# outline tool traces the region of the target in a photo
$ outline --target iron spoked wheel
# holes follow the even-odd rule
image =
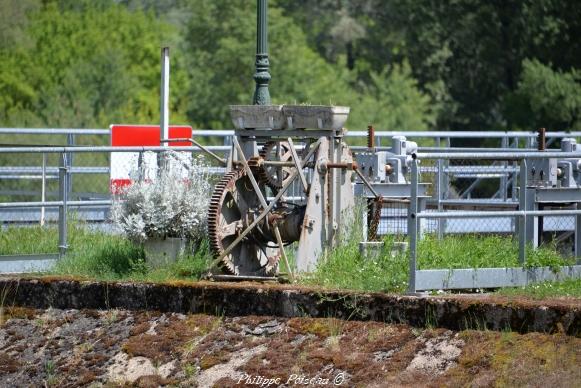
[[[244,171],[236,170],[226,174],[216,186],[210,202],[208,225],[208,229],[211,249],[215,257],[219,257],[236,239],[240,234],[252,221],[253,216],[257,216],[262,209],[258,198],[252,187],[250,180]],[[279,258],[278,254],[270,254],[272,249],[268,248],[267,244],[253,237],[252,231],[228,254],[222,259],[221,266],[224,271],[230,274],[237,275],[242,274],[260,276],[270,275],[276,272]]]
[[[272,189],[276,191],[280,190],[291,175],[293,167],[271,166],[263,166],[260,176],[261,181],[267,185]],[[265,144],[260,152],[260,156],[266,161],[279,161],[288,162],[293,160],[290,144],[286,141],[270,141]]]

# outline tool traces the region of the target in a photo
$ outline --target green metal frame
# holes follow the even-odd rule
[[[270,105],[270,95],[268,87],[271,76],[269,72],[268,41],[268,19],[267,15],[268,11],[267,0],[257,0],[257,37],[256,60],[255,64],[256,68],[256,71],[253,77],[256,83],[256,86],[253,98],[253,105]]]

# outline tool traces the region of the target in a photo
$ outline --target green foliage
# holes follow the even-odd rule
[[[40,7],[40,0],[0,0],[0,8],[2,11],[0,14],[0,48],[14,48],[18,45],[27,45],[31,43],[28,38],[26,32],[28,24],[28,14],[36,10]]]
[[[256,10],[253,2],[233,3],[229,1],[173,0],[154,2],[148,0],[100,1],[28,1],[2,0],[13,19],[0,32],[7,42],[0,47],[0,126],[105,127],[114,122],[151,123],[158,122],[159,48],[161,44],[172,44],[171,99],[171,122],[187,122],[195,126],[213,128],[231,127],[227,105],[250,103],[254,89],[254,67]],[[425,129],[434,123],[435,115],[430,107],[430,97],[419,91],[408,64],[385,65],[372,72],[366,72],[363,60],[355,66],[353,60],[357,43],[367,36],[365,25],[348,12],[338,11],[339,23],[323,23],[330,29],[326,35],[336,43],[328,60],[316,50],[304,28],[274,2],[269,9],[269,32],[272,81],[270,88],[274,103],[295,103],[351,105],[353,114],[347,125],[360,130],[370,123],[385,129]]]
[[[370,291],[406,292],[409,271],[407,255],[394,248],[394,236],[387,236],[384,240],[384,245],[379,251],[365,256],[359,250],[361,229],[356,226],[340,247],[328,253],[319,264],[315,272],[302,279],[304,283],[339,289],[354,289]],[[519,267],[517,243],[508,237],[498,236],[448,236],[441,241],[433,236],[427,235],[418,244],[418,269],[496,268],[503,267]],[[548,266],[554,268],[563,265],[574,265],[574,259],[561,257],[553,246],[544,246],[536,250],[527,247],[527,267]]]
[[[533,130],[537,127],[546,127],[550,130],[581,130],[581,71],[574,69],[568,72],[556,71],[536,60],[528,60],[523,61],[523,70],[517,90],[507,98],[506,115],[510,117],[517,126],[524,129]]]
[[[405,62],[401,65],[395,65],[391,68],[386,68],[377,73],[372,70],[369,74],[371,82],[362,85],[362,93],[358,96],[359,100],[354,104],[354,108],[350,118],[352,122],[364,124],[366,123],[373,124],[378,128],[401,131],[414,131],[427,130],[435,126],[436,114],[432,108],[430,97],[417,89],[417,82],[412,76],[409,64]]]
[[[341,1],[325,0],[315,2],[303,0],[278,0],[277,3],[305,29],[311,46],[330,62],[336,62],[338,52],[348,55],[347,67],[356,69],[358,79],[368,83],[370,72],[381,72],[386,65],[409,62],[414,77],[418,80],[420,89],[429,94],[438,114],[437,129],[478,130],[511,129],[511,119],[503,109],[503,101],[516,90],[521,76],[523,60],[535,58],[545,63],[552,63],[553,68],[565,72],[581,68],[581,41],[578,37],[581,30],[581,7],[579,2],[547,0],[496,1],[460,0],[396,0],[387,2],[382,0]],[[365,35],[353,35],[351,40],[338,39],[334,33],[340,25],[363,26]],[[526,111],[514,112],[526,116]],[[348,25],[343,21],[353,19]]]
[[[368,123],[387,130],[449,129],[470,130],[510,129],[532,129],[542,126],[557,130],[579,129],[579,89],[581,10],[579,3],[548,0],[525,0],[510,2],[399,0],[386,2],[380,0],[338,1],[275,0],[269,3],[269,32],[273,103],[350,104],[353,113],[346,126],[362,130]],[[0,126],[105,127],[114,122],[154,123],[158,121],[159,46],[172,45],[171,121],[211,128],[231,127],[227,106],[231,104],[250,103],[254,88],[255,2],[188,0],[77,0],[0,0]]]
[[[74,222],[69,225],[68,234],[69,248],[66,255],[58,262],[50,274],[80,276],[94,279],[113,280],[127,279],[149,281],[161,281],[183,279],[198,280],[207,270],[210,260],[209,244],[205,239],[197,244],[193,254],[186,254],[170,266],[153,270],[146,267],[144,251],[141,246],[133,243],[123,237],[97,231],[93,231],[81,223]],[[42,227],[38,226],[9,228],[0,230],[0,255],[13,254],[30,254],[57,253],[58,237],[58,229],[53,226]]]
[[[5,125],[25,126],[78,127],[106,126],[113,122],[154,122],[158,119],[159,51],[160,42],[170,40],[173,32],[171,27],[154,19],[153,15],[140,12],[131,12],[111,1],[94,2],[65,2],[47,1],[39,10],[29,13],[27,21],[27,37],[33,44],[15,49],[0,47],[0,121]],[[177,79],[181,78],[178,58],[178,65],[172,69]]]
[[[255,20],[255,3],[245,2],[233,7],[229,1],[221,0],[201,3],[189,23],[185,50],[192,53],[192,63],[190,67],[190,75],[192,80],[190,93],[191,103],[188,114],[201,125],[213,127],[231,127],[228,109],[228,104],[251,104],[254,86]],[[349,92],[345,75],[342,71],[328,64],[306,45],[305,34],[288,18],[283,16],[277,8],[270,8],[269,13],[270,28],[269,33],[270,57],[272,80],[270,86],[270,92],[274,103],[344,104]]]
[[[147,266],[144,252],[142,247],[122,237],[98,232],[90,232],[83,228],[75,228],[71,234],[70,249],[65,258],[59,261],[53,272],[59,274],[82,276],[92,278],[117,280],[122,279],[148,281],[162,281],[182,279],[199,280],[207,268],[210,258],[208,242],[204,240],[197,244],[194,254],[187,254],[181,257],[174,263],[168,266],[157,269],[151,269]]]
[[[314,273],[305,277],[302,281],[307,284],[322,286],[335,289],[346,289],[370,291],[403,292],[407,289],[408,269],[407,271],[408,262],[404,255],[392,255],[393,240],[387,239],[382,249],[370,258],[361,254],[359,250],[359,239],[350,238],[338,248],[328,253],[322,260]]]
[[[200,280],[203,276],[207,274],[211,259],[211,254],[208,240],[204,239],[193,247],[193,254],[187,254],[180,257],[173,263],[168,266],[155,269],[149,269],[144,266],[139,270],[135,270],[124,277],[135,281],[146,281],[159,282],[177,280],[186,280],[195,281]]]
[[[0,255],[19,254],[57,253],[58,237],[58,231],[55,227],[45,228],[38,226],[31,227],[16,227],[0,228]]]
[[[447,236],[442,240],[438,240],[436,236],[426,235],[420,242],[418,246],[418,269],[440,268],[444,269],[471,268],[518,267],[518,242],[508,237],[496,235],[487,236],[481,235],[469,235]],[[531,267],[547,266],[555,268],[561,265],[569,265],[574,264],[574,259],[561,257],[554,246],[542,246],[536,250],[527,246],[527,255],[526,266]]]
[[[184,255],[171,265],[153,270],[146,266],[142,248],[118,236],[89,230],[83,224],[76,222],[69,227],[69,250],[65,258],[58,262],[51,274],[79,276],[99,280],[123,280],[159,282],[181,280],[197,281],[206,273],[212,258],[208,241],[204,239],[193,248],[193,254]],[[407,288],[408,270],[408,259],[406,254],[394,249],[394,236],[385,237],[383,248],[371,255],[362,255],[358,249],[361,238],[361,223],[356,221],[339,248],[326,253],[313,274],[301,275],[299,281],[304,284],[322,286],[327,288],[393,292],[405,292]],[[497,236],[481,237],[460,236],[446,238],[438,242],[433,236],[426,236],[418,246],[418,268],[423,269],[484,268],[508,266],[518,267],[518,248],[510,238]],[[57,228],[36,226],[4,229],[0,230],[0,254],[55,253],[58,239]],[[522,288],[506,289],[499,292],[509,295],[527,295],[537,298],[553,296],[581,297],[581,281],[577,279],[560,282],[549,282],[530,285]],[[555,252],[554,247],[549,246],[536,250],[529,249],[527,253],[527,266],[553,266],[574,264],[573,259],[564,259]]]
[[[525,296],[532,297],[536,299],[544,299],[550,297],[570,297],[581,298],[581,279],[569,279],[569,280],[550,282],[546,282],[531,284],[524,287],[508,288],[501,289],[497,292],[502,295],[515,296]]]

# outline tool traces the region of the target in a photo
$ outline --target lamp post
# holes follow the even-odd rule
[[[271,76],[269,72],[268,43],[267,8],[267,0],[257,0],[257,36],[256,59],[255,63],[256,71],[253,77],[256,83],[256,86],[253,98],[253,105],[270,105],[270,96],[268,86]]]

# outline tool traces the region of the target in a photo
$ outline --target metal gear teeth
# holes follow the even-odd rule
[[[224,192],[228,187],[231,182],[237,180],[242,174],[240,170],[237,170],[226,173],[216,185],[210,201],[208,220],[208,231],[210,243],[210,247],[212,252],[217,259],[224,251],[224,249],[222,242],[217,233],[220,210],[222,203],[222,199]],[[232,274],[235,274],[235,269],[233,263],[226,256],[222,260],[223,268]]]
[[[257,170],[258,174],[256,174],[261,183],[265,184],[269,187],[276,193],[282,188],[282,185],[270,175],[263,165]],[[270,148],[276,145],[278,141],[270,141],[265,143],[259,152],[260,157],[264,160],[267,160],[268,155],[271,150]]]

